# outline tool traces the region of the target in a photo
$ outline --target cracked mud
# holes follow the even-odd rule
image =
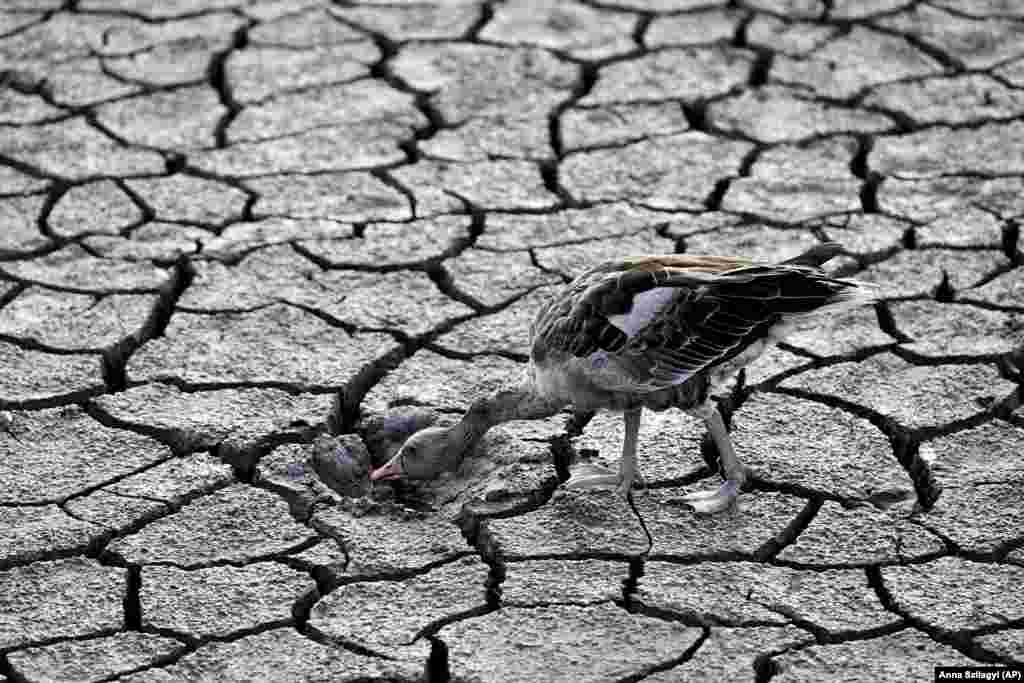
[[[465,0],[421,3],[308,0],[9,0],[0,7],[0,544],[0,681],[476,681],[931,681],[933,665],[1024,665],[1024,253],[1024,8],[1007,0]],[[717,397],[752,476],[737,515],[697,518],[682,497],[716,482],[703,426],[674,410],[644,415],[636,508],[653,536],[652,550],[631,507],[611,494],[559,490],[571,461],[613,466],[619,455],[622,422],[614,415],[563,415],[495,427],[457,469],[432,482],[370,485],[367,477],[414,431],[450,421],[525,365],[530,319],[540,302],[591,262],[637,252],[728,253],[779,261],[825,239],[845,245],[832,271],[879,285],[878,305],[798,327]]]

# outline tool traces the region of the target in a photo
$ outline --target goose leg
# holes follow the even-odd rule
[[[624,435],[622,456],[618,473],[598,465],[587,465],[579,468],[564,485],[567,488],[615,488],[618,493],[624,497],[628,494],[637,476],[636,453],[638,435],[642,412],[642,407],[624,411]]]
[[[636,454],[638,435],[642,412],[642,407],[624,411],[624,432],[623,449],[620,464],[620,480],[616,491],[624,497],[628,495],[636,478],[637,462]]]
[[[713,405],[707,405],[698,411],[693,411],[704,419],[718,450],[725,480],[717,490],[697,492],[683,497],[687,504],[698,514],[713,514],[733,508],[740,491],[746,479],[746,470],[736,455],[721,415]]]

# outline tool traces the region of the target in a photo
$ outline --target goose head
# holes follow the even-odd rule
[[[457,428],[431,427],[415,433],[408,437],[395,455],[387,463],[369,473],[372,481],[408,479],[427,480],[437,478],[442,472],[456,469],[468,445],[468,441]]]

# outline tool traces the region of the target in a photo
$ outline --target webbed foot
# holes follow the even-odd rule
[[[568,489],[609,489],[617,487],[621,482],[621,477],[619,473],[599,465],[591,464],[580,464],[573,468],[570,478],[562,485]]]
[[[634,481],[639,481],[638,477],[626,477],[620,472],[614,471],[599,465],[591,464],[582,464],[573,468],[571,476],[563,485],[566,489],[582,489],[615,490],[621,497],[625,498],[632,488]]]
[[[711,515],[735,508],[741,483],[735,480],[726,480],[716,491],[701,491],[689,494],[683,497],[686,504],[696,513],[702,515]]]

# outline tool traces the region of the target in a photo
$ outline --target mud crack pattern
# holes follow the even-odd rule
[[[1024,664],[1024,410],[1024,269],[1020,243],[1024,195],[1024,8],[1008,0],[535,0],[366,3],[317,0],[6,0],[0,11],[0,538],[0,681],[714,681],[926,680],[935,664]],[[495,428],[458,471],[426,486],[378,487],[367,497],[365,472],[417,428],[452,418],[524,365],[528,322],[538,303],[592,261],[632,253],[729,253],[779,260],[826,239],[846,246],[833,270],[879,284],[880,304],[798,329],[719,397],[740,452],[756,473],[738,515],[697,519],[680,503],[683,493],[715,483],[702,427],[676,412],[648,413],[640,434],[645,489],[636,500],[655,541],[651,552],[631,510],[612,496],[558,490],[571,459],[615,463],[622,429],[615,416],[565,416]]]

